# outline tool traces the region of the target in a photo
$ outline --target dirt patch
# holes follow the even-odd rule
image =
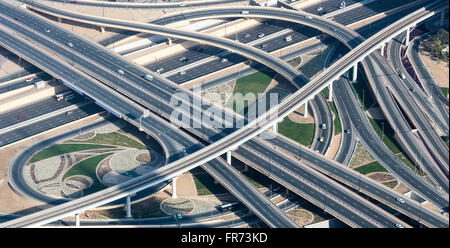
[[[332,138],[331,143],[328,150],[327,151],[325,155],[327,158],[332,159],[335,157],[339,149],[341,141],[342,135],[342,133],[336,135]]]
[[[351,162],[350,165],[351,168],[355,168],[366,164],[375,160],[369,152],[359,143],[358,143],[356,148],[355,153]]]
[[[192,177],[192,174],[188,173],[184,174],[183,174],[177,178],[176,184],[177,186],[177,195],[184,196],[197,196],[196,186]]]
[[[402,183],[400,183],[393,189],[397,192],[403,194],[411,190],[408,187]]]
[[[149,163],[151,161],[151,157],[149,152],[143,152],[145,153],[141,153],[137,155],[135,159],[137,159],[135,160],[141,163]]]
[[[388,173],[384,172],[375,172],[367,174],[368,177],[378,182],[383,182],[392,180],[397,179],[394,176]]]
[[[439,87],[444,87],[448,88],[449,86],[449,71],[448,62],[445,62],[441,60],[437,59],[436,60],[431,57],[429,53],[423,50],[423,46],[420,46],[421,51],[420,54],[423,61],[425,65],[437,83],[438,83]]]
[[[304,106],[306,105],[303,105],[301,106],[290,114],[288,116],[289,119],[294,122],[302,124],[307,124],[314,123],[314,117],[312,113],[312,111],[308,111],[308,115],[305,119],[304,114]]]
[[[90,139],[94,137],[95,137],[96,133],[95,131],[91,131],[91,132],[86,133],[73,138],[71,139],[78,141],[85,141]]]
[[[288,217],[292,220],[298,225],[300,226],[304,226],[309,224],[313,222],[314,218],[314,215],[310,212],[306,210],[302,209],[294,208],[296,209],[291,210],[287,212]]]

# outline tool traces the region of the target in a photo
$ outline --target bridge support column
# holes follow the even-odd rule
[[[405,47],[406,46],[410,45],[409,44],[410,36],[410,30],[409,26],[406,30]]]
[[[172,39],[170,38],[168,38],[168,45],[171,46],[172,44]]]
[[[60,24],[62,22],[62,18],[61,17],[57,17],[57,20]]]
[[[380,47],[380,50],[381,56],[384,56],[384,53],[385,43],[383,42]]]
[[[231,151],[228,151],[226,154],[227,163],[230,165],[231,165],[231,160],[232,156]]]
[[[176,191],[176,178],[175,176],[172,180],[172,198],[177,198]]]
[[[81,214],[77,213],[75,215],[75,226],[79,227],[80,225],[80,216],[79,215]]]
[[[356,82],[357,78],[357,74],[358,64],[356,63],[353,67],[353,74],[352,81],[355,82]]]
[[[304,116],[305,118],[308,117],[308,99],[304,104]]]
[[[131,197],[128,195],[126,198],[126,218],[132,218],[131,211]]]
[[[105,31],[105,27],[102,27],[101,25],[100,30],[101,28],[101,33],[103,33],[104,35]]]
[[[333,83],[332,81],[328,87],[329,88],[329,92],[328,101],[332,101],[333,89]]]
[[[273,132],[277,133],[278,131],[278,122],[277,122],[273,124],[272,128]]]

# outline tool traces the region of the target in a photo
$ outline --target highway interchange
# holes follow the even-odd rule
[[[289,170],[290,172],[294,172],[296,176],[300,177],[310,174],[315,180],[319,180],[326,185],[335,189],[324,192],[316,191],[311,191],[308,195],[306,189],[297,191],[306,185],[308,188],[307,184],[302,184],[301,181],[296,178],[291,178],[291,176],[286,174],[286,175],[283,174],[283,170],[278,171],[278,166],[282,166],[284,162],[289,160],[289,158],[281,158],[284,156],[273,151],[273,149],[268,149],[271,145],[264,145],[264,142],[258,141],[254,139],[239,147],[237,151],[233,151],[233,155],[245,160],[251,158],[257,159],[253,154],[259,154],[259,158],[261,158],[265,155],[272,154],[271,157],[277,164],[277,166],[271,166],[271,164],[260,160],[256,160],[252,162],[250,159],[249,164],[252,165],[262,171],[268,172],[275,181],[281,182],[285,185],[290,181],[297,182],[290,186],[286,186],[291,190],[299,194],[308,199],[308,196],[312,198],[318,198],[314,196],[321,195],[326,198],[331,193],[335,193],[335,197],[339,197],[340,194],[336,191],[336,193],[334,190],[339,190],[341,186],[331,184],[326,178],[321,178],[317,172],[309,171],[308,173],[307,167],[301,166],[290,167]],[[112,56],[116,55],[111,55],[104,51],[101,53],[91,53],[88,59],[84,56],[75,55],[68,51],[68,49],[64,47],[64,41],[61,41],[60,45],[55,46],[55,49],[60,49],[55,51],[60,56],[66,56],[66,62],[70,56],[72,63],[75,61],[75,58],[82,59],[83,62],[78,64],[83,64],[92,63],[91,60],[96,60],[97,64],[99,61],[102,66],[97,66],[96,64],[92,64],[92,68],[87,66],[90,70],[86,70],[86,68],[79,68],[77,65],[77,68],[82,70],[86,72],[89,71],[89,75],[95,74],[97,79],[101,81],[114,81],[113,89],[118,90],[117,86],[122,80],[115,80],[113,76],[115,70],[110,70],[113,68],[118,66],[111,59],[111,61],[104,60],[106,56],[104,55]],[[147,89],[153,91],[153,97],[149,94],[147,98],[143,98],[143,96],[137,96],[137,94],[131,95],[129,94],[133,94],[130,90],[130,83],[125,82],[121,84],[122,89],[120,92],[129,97],[132,96],[132,99],[143,105],[148,107],[153,106],[154,111],[161,114],[166,113],[171,113],[172,109],[169,107],[161,104],[167,104],[167,99],[166,102],[162,101],[165,94],[168,98],[171,96],[165,92],[173,92],[173,83],[158,78],[158,83],[160,83],[160,87],[164,89],[164,92],[160,89],[153,87]],[[394,224],[398,222],[398,220],[394,220],[391,224],[388,224],[390,220],[386,223],[384,219],[383,214],[378,214],[384,212],[380,209],[376,211],[372,210],[377,209],[366,202],[365,204],[363,199],[355,194],[349,194],[351,199],[347,204],[354,205],[356,209],[360,210],[363,204],[371,207],[366,208],[366,211],[372,211],[369,215],[371,219],[372,217],[375,221],[379,221],[380,226],[389,226]],[[222,131],[222,134],[212,130],[202,128],[197,130],[190,130],[193,132],[203,137],[205,141],[212,142],[219,140],[219,137],[223,136],[224,132],[226,134],[233,130],[228,130]],[[330,209],[331,212],[335,214],[338,218],[342,218],[344,222],[347,221],[352,225],[359,226],[371,226],[373,225],[362,218],[357,220],[351,218],[348,213],[342,212],[338,210],[334,209]],[[297,86],[303,86],[304,82],[301,81],[306,79],[296,76],[300,74],[289,69],[278,66],[274,66],[276,71],[280,70],[281,71],[295,82]],[[118,68],[128,68],[131,73],[130,77],[134,77],[135,81],[142,81],[142,78],[139,78],[139,76],[134,76],[132,71],[136,70],[137,73],[135,75],[142,75],[143,70],[139,68],[131,68],[126,66],[126,63],[124,63]],[[18,26],[13,24],[9,21],[5,19],[5,23],[11,23],[10,27],[16,30],[20,30],[20,33],[25,34],[28,32],[30,33],[25,36],[32,35],[36,35]],[[434,202],[440,202],[441,206],[448,206],[448,195],[447,198],[447,203],[440,201],[439,196],[436,198],[432,198]],[[118,107],[116,108],[108,108],[116,114],[121,113],[130,113],[128,112],[124,112]],[[313,152],[310,152],[313,158],[307,159],[303,157],[301,158],[309,161],[315,161],[319,156]],[[44,44],[50,42],[52,42],[37,36],[33,40],[41,42]],[[77,44],[76,49],[78,48],[81,43],[75,42],[74,39],[78,39],[80,41],[80,39],[76,37],[72,37],[70,40],[75,44]],[[283,63],[278,60],[271,60],[273,64],[277,63],[285,67]],[[55,30],[51,32],[52,35],[55,34],[55,39],[57,39],[58,34],[55,27]],[[411,211],[405,211],[414,216],[418,216],[423,213],[411,213]],[[436,222],[432,223],[430,220],[428,223],[434,226],[441,226]],[[431,193],[422,193],[431,198],[434,193],[430,192]],[[39,65],[35,65],[48,69],[48,67],[45,67],[39,60]],[[286,150],[295,154],[294,150],[290,147]],[[136,114],[129,119],[136,119],[140,114]],[[61,78],[61,71],[56,72],[54,71],[52,72],[55,73]],[[270,68],[273,65],[266,61],[264,61]],[[152,128],[143,124],[144,127],[152,131]],[[35,30],[42,30],[42,26],[38,26]],[[109,65],[106,63],[112,63],[108,66],[109,70],[105,69],[104,66]],[[331,201],[335,201],[334,199],[329,197],[330,202],[329,203],[332,207]],[[354,199],[361,203],[350,203]],[[247,51],[252,51],[252,52],[256,51],[247,47]],[[197,145],[195,149],[191,150],[195,151],[201,147]],[[33,57],[32,55],[28,55],[27,58],[31,59]],[[159,103],[156,95],[161,97]],[[95,71],[95,66],[99,67],[99,70]],[[341,188],[340,192],[346,194],[342,189],[344,188]],[[261,56],[261,54],[259,53],[253,56]],[[130,80],[127,73],[127,80],[123,80],[124,81]],[[344,204],[336,202],[337,204],[342,206]],[[216,173],[212,172],[212,174],[221,174],[216,171]],[[368,189],[369,194],[374,192]],[[22,47],[23,50],[30,49],[28,48]],[[263,53],[263,58],[268,58]],[[283,141],[279,144],[282,148]],[[190,143],[188,147],[190,147],[194,144]],[[279,161],[275,158],[281,157]],[[290,162],[290,164],[294,164],[297,162]],[[390,199],[391,203],[395,197]],[[138,87],[145,87],[142,84]],[[431,218],[435,217],[430,213]],[[38,56],[34,56],[37,61]],[[270,126],[270,124],[265,124],[263,125]],[[207,38],[205,35],[201,38]],[[5,37],[3,38],[6,40],[9,38]],[[249,149],[248,147],[252,147],[254,149]],[[49,24],[44,24],[44,28],[47,25]],[[281,140],[277,137],[278,142]],[[334,91],[336,95],[338,91]],[[311,199],[309,200],[313,201],[316,199]],[[170,85],[169,88],[165,85]],[[178,139],[178,143],[181,139],[183,138]],[[44,53],[40,55],[45,56]],[[258,149],[254,150],[256,146]],[[34,63],[38,63],[35,60]],[[112,76],[108,76],[109,73]],[[101,77],[97,76],[101,74]],[[161,83],[167,83],[164,85]],[[217,134],[221,134],[218,137]],[[276,142],[271,140],[270,142]],[[318,162],[313,164],[319,164]],[[92,96],[90,97],[97,99]],[[234,191],[237,192],[236,188]],[[48,70],[47,72],[51,74]],[[289,100],[292,96],[288,98]],[[128,90],[125,89],[128,87]],[[26,21],[24,20],[22,23]],[[91,44],[87,44],[88,46]],[[104,56],[97,56],[102,55]],[[253,142],[255,143],[248,143]],[[448,179],[447,184],[448,186]],[[448,226],[448,219],[447,224]]]

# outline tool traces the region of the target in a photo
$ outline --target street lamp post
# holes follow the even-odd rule
[[[145,118],[149,117],[150,113],[151,112],[147,109],[145,110],[144,110],[139,120],[139,131],[143,131],[141,123],[143,117]]]
[[[384,120],[382,123],[382,140],[384,143],[383,137],[384,139]]]

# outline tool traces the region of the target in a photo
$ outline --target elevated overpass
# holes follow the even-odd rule
[[[270,126],[274,122],[278,120],[270,116],[270,112],[275,111],[271,109],[268,114],[267,114],[250,123],[246,128],[243,128],[221,139],[220,141],[206,147],[202,150],[192,154],[186,158],[177,161],[172,164],[174,166],[179,165],[188,159],[195,158],[190,162],[195,163],[200,163],[211,158],[205,157],[204,151],[207,150],[211,152],[207,155],[210,156],[219,155],[224,152],[220,149],[234,148],[240,145],[243,141],[236,140],[236,135],[242,135],[246,140],[249,136],[253,136]],[[323,73],[322,77],[320,76],[311,82],[306,86],[290,97],[289,100],[277,106],[276,110],[280,110],[284,115],[287,111],[295,109],[302,104],[301,100],[310,93],[315,91],[316,85],[321,80],[329,79],[335,77],[338,72],[336,72],[337,68],[333,65]],[[353,51],[342,58],[339,62],[345,62],[346,67],[339,63],[339,67],[343,67],[348,70],[352,65],[350,60],[357,60],[367,52],[371,52],[376,49],[376,44],[378,40],[376,36],[374,39],[370,39],[359,46]],[[409,16],[405,20],[401,20],[407,23],[412,21],[413,17]],[[257,131],[251,130],[249,132],[249,127],[255,127],[259,127]],[[413,13],[422,18],[424,17],[420,13]],[[391,31],[395,31],[395,27],[390,27]],[[401,26],[402,22],[396,24]],[[428,11],[425,15],[429,13]]]
[[[1,44],[5,46],[29,60],[38,66],[45,67],[47,72],[54,76],[63,80],[69,85],[80,91],[87,90],[90,94],[83,93],[92,99],[96,99],[101,98],[105,100],[109,98],[108,104],[97,101],[97,103],[107,109],[114,114],[125,119],[135,126],[139,126],[139,116],[143,109],[125,98],[118,96],[110,89],[105,87],[98,83],[94,82],[83,75],[78,73],[71,67],[52,58],[48,60],[41,60],[49,56],[34,48],[32,53],[20,54],[29,51],[30,47],[34,47],[34,45],[28,42],[24,42],[5,33],[6,34],[2,34]],[[164,127],[156,125],[158,120],[151,116],[142,120],[142,126],[146,132],[153,136],[158,140],[164,136]],[[285,217],[279,216],[274,216],[268,212],[261,215],[263,220],[267,221],[268,225],[272,225],[272,222],[267,220],[273,218],[274,226],[288,226],[293,227],[292,222]],[[259,203],[259,208],[254,210],[259,213],[259,209],[277,208],[263,196],[259,198],[263,201]],[[199,144],[194,144],[190,143],[188,147],[196,149],[200,148]],[[247,192],[246,197],[242,199],[244,203],[249,200],[248,196],[254,193]],[[174,131],[170,137],[176,138],[177,131]],[[222,164],[217,168],[226,169],[226,164]],[[256,199],[252,199],[251,205],[259,201]],[[240,190],[248,186],[239,185]],[[159,182],[163,182],[173,177],[163,179]],[[162,142],[169,145],[172,142]],[[217,176],[224,175],[217,172]],[[115,193],[124,193],[122,190]],[[234,187],[230,182],[229,187]],[[178,140],[183,140],[180,136]],[[123,198],[122,197],[114,198],[116,199]],[[111,198],[106,201],[110,202]],[[11,47],[17,48],[15,50]]]
[[[173,17],[176,16],[175,20],[185,19],[189,16],[194,18],[203,18],[206,16],[222,17],[227,16],[241,16],[256,17],[271,16],[271,18],[275,18],[283,20],[293,21],[304,24],[310,22],[309,24],[323,31],[336,36],[349,47],[354,47],[364,39],[354,32],[346,30],[342,25],[327,21],[323,18],[314,16],[308,14],[302,15],[295,11],[283,10],[272,8],[249,7],[237,8],[224,9],[210,8],[206,11],[202,10],[185,12],[169,17],[173,22]],[[136,31],[151,32],[155,27],[149,24],[142,24],[123,22],[113,20],[111,26],[127,29],[132,25],[131,29]],[[262,52],[254,51],[249,52],[250,49],[239,43],[237,44],[232,44],[232,50],[236,49],[235,45],[239,45],[242,49],[237,48],[239,53],[253,58],[260,57],[257,61],[265,60],[266,54]],[[57,10],[50,10],[48,14],[55,14],[65,18],[81,21],[86,17],[83,15]],[[411,150],[416,150],[421,146],[413,144],[417,141],[408,135],[411,133],[400,133],[400,137],[403,139],[403,143]],[[287,70],[280,73],[285,77],[292,80],[296,85],[300,85],[299,80],[295,80],[296,76],[292,75],[292,70],[290,70],[285,65],[273,68],[277,71],[281,67]],[[433,191],[436,189],[430,189],[430,186],[425,186],[429,189],[428,193],[423,193],[424,189],[418,189],[416,184],[419,179],[412,183],[408,180],[404,180],[408,186],[421,193],[428,199],[430,199],[430,190]],[[103,18],[88,17],[90,23],[98,25],[110,25],[110,21]],[[410,152],[411,156],[420,163],[428,163],[429,160],[419,157],[418,152]],[[424,167],[433,178],[439,178],[437,173],[432,173],[436,166],[428,165]],[[354,78],[356,77],[357,62],[352,65]],[[396,170],[393,165],[387,165],[390,170],[395,172]],[[181,33],[168,29],[169,34],[176,33],[179,35]],[[401,173],[393,173],[400,178],[404,178]],[[332,80],[325,85],[320,90],[332,84]],[[185,38],[186,39],[192,39],[190,32]],[[445,180],[435,180],[442,182],[441,185],[445,186]],[[426,17],[409,25],[408,27],[426,18]],[[445,203],[441,202],[439,206],[445,206]],[[44,6],[43,9],[51,9],[50,7]],[[286,75],[291,73],[291,77],[286,77]],[[432,201],[436,203],[436,196]],[[248,13],[242,14],[245,9]],[[386,40],[393,38],[390,35]],[[266,65],[272,64],[266,61]],[[42,10],[40,6],[38,10]],[[193,13],[193,17],[189,15]],[[199,37],[193,39],[195,40],[199,38]],[[209,42],[212,40],[208,38]]]

